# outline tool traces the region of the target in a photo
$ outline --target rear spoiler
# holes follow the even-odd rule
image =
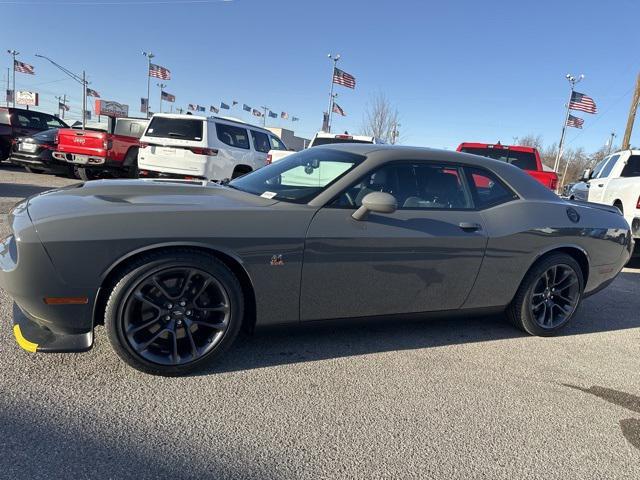
[[[571,200],[565,199],[566,203],[573,204],[579,206],[583,206],[605,211],[612,213],[616,213],[622,215],[621,211],[617,207],[603,204],[585,201],[579,200]]]

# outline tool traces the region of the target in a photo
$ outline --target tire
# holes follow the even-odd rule
[[[24,169],[27,173],[36,174],[42,173],[42,171],[35,169],[34,169],[31,167],[25,166]]]
[[[88,181],[98,179],[99,175],[91,170],[91,169],[84,167],[77,167],[75,171],[78,178],[84,181]]]
[[[125,178],[138,179],[138,164],[137,160],[138,152],[137,148],[130,149],[125,157],[124,162],[127,165],[122,176]]]
[[[190,249],[180,249],[146,254],[127,265],[111,292],[106,305],[104,322],[110,343],[120,358],[137,370],[154,375],[171,376],[183,375],[208,365],[231,345],[237,336],[241,326],[244,312],[244,300],[240,283],[228,267],[213,256]],[[178,281],[178,272],[184,271],[185,284]],[[215,303],[214,307],[206,307],[210,302]],[[172,295],[164,296],[162,292]]]
[[[615,207],[619,209],[620,214],[624,214],[623,207],[622,203],[618,201],[617,201],[612,205]]]
[[[525,276],[513,300],[506,311],[508,319],[517,327],[529,334],[540,336],[552,336],[568,324],[575,314],[581,302],[584,289],[584,280],[581,268],[577,261],[569,255],[561,253],[553,253],[541,259],[532,266]],[[550,272],[555,268],[557,285],[548,281],[546,289],[544,277],[547,274],[547,281],[551,276]],[[566,280],[560,281],[565,273],[571,276]],[[564,301],[571,298],[572,303]]]

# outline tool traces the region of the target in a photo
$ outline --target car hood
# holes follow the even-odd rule
[[[228,210],[267,207],[278,202],[215,184],[199,182],[161,180],[98,180],[74,185],[60,189],[44,192],[28,199],[28,212],[31,219],[35,222],[58,217],[92,215],[107,213],[122,213],[127,210],[148,211]]]

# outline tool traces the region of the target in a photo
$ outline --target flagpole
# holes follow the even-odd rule
[[[83,93],[83,103],[82,124],[82,130],[85,130],[86,126],[86,117],[87,109],[86,111],[87,86],[86,75],[84,69],[83,71],[82,77]]]
[[[151,61],[155,56],[152,52],[148,52],[142,51],[143,55],[147,57],[148,61],[147,78],[147,105],[146,118],[149,118],[150,102],[150,69]]]
[[[7,50],[7,51],[13,58],[13,65],[12,63],[13,71],[13,90],[12,105],[15,109],[16,92],[15,78],[15,68],[16,56],[19,55],[19,52],[15,50]]]
[[[163,90],[167,85],[162,83],[158,83],[157,86],[160,87],[160,100],[159,109],[159,113],[162,113],[162,98]]]
[[[566,132],[567,123],[569,116],[570,108],[570,104],[576,84],[580,82],[584,77],[584,75],[581,75],[577,78],[570,74],[567,74],[566,77],[570,84],[570,89],[569,98],[567,102],[565,115],[562,130],[561,137],[555,162],[554,163],[554,171],[557,172],[559,168],[561,156],[562,156],[565,136]]]
[[[327,112],[328,116],[327,129],[327,133],[331,133],[331,126],[332,116],[334,97],[334,83],[333,79],[337,63],[340,60],[341,56],[340,54],[333,55],[328,53],[328,58],[333,61],[333,66],[331,76],[331,83],[329,99],[329,104]]]

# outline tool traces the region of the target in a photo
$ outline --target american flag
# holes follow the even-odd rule
[[[291,121],[294,122],[299,121],[299,118],[297,117],[292,117]]]
[[[14,70],[21,73],[29,74],[33,75],[35,74],[33,66],[26,63],[21,62],[17,60],[14,60]]]
[[[338,104],[334,102],[333,105],[333,109],[332,107],[333,112],[338,114],[342,116],[346,116],[345,112],[344,111]]]
[[[281,119],[285,119],[285,120],[289,118],[289,114],[286,112],[282,112],[281,115]]]
[[[188,110],[192,111],[196,111],[197,105],[192,104],[188,104]]]
[[[333,83],[338,84],[355,90],[356,82],[355,77],[337,68],[334,68],[333,79]]]
[[[251,107],[249,105],[245,104],[243,104],[243,110],[249,112],[251,111]]]
[[[219,109],[216,107],[212,105],[210,107],[210,111],[211,113],[215,113],[215,114],[219,113]]]
[[[584,119],[569,114],[566,125],[569,127],[572,127],[581,129],[584,122]]]
[[[260,111],[256,109],[253,109],[252,112],[253,115],[257,117],[262,117],[263,115],[264,114]]]
[[[205,112],[206,110],[207,109],[203,106],[196,105],[196,110],[198,111]]]
[[[96,98],[100,98],[100,96],[98,92],[92,89],[88,88],[86,90],[86,95],[89,96]]]
[[[59,101],[59,106],[58,108],[63,110],[65,111],[69,111],[70,109],[70,107],[64,103],[60,102]]]
[[[141,106],[140,111],[143,113],[148,113],[148,99],[146,98],[141,98]]]
[[[223,102],[221,102],[220,107],[222,109],[228,109],[226,110],[230,109],[229,105]]]
[[[161,94],[161,98],[162,100],[167,102],[174,103],[175,101],[175,95],[169,93],[164,91],[162,91]]]
[[[149,76],[158,78],[164,80],[171,80],[171,72],[167,68],[154,64],[150,64],[149,69]]]
[[[569,104],[569,108],[573,110],[578,110],[593,114],[597,113],[597,108],[595,103],[593,99],[585,94],[573,91]]]

